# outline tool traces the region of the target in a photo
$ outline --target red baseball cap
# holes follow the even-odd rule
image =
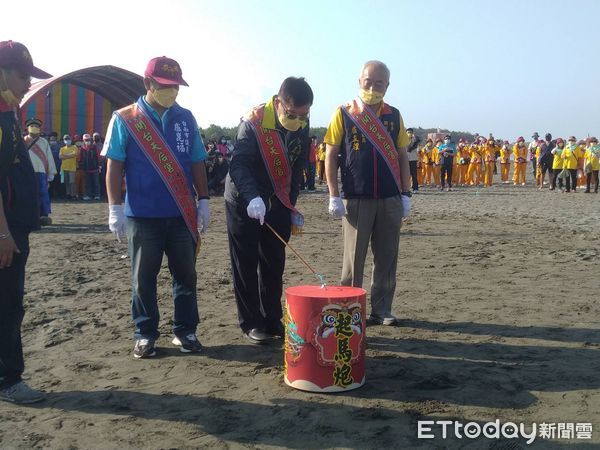
[[[0,67],[19,70],[24,73],[38,79],[43,79],[50,78],[51,75],[39,69],[33,65],[32,57],[27,49],[23,44],[9,40],[0,42]]]
[[[182,73],[180,65],[174,60],[165,56],[162,56],[151,59],[148,64],[144,73],[144,77],[149,77],[153,79],[157,82],[164,85],[180,85],[189,86],[182,77]]]

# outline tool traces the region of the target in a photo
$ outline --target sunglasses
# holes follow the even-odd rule
[[[308,121],[309,117],[310,117],[310,113],[309,113],[305,115],[297,115],[290,112],[289,110],[281,100],[279,100],[279,102],[282,107],[283,108],[285,117],[290,120],[295,120],[297,119],[305,122]]]

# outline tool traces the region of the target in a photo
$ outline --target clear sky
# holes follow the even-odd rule
[[[556,137],[600,135],[600,0],[409,1],[405,0],[217,0],[71,1],[61,0],[20,2],[7,0],[0,7],[3,21],[0,40],[13,39],[27,44],[37,66],[56,76],[88,66],[111,64],[141,74],[150,58],[163,55],[177,59],[190,86],[181,88],[179,103],[193,111],[201,127],[213,123],[225,126],[236,126],[241,115],[276,92],[285,76],[304,76],[312,87],[316,98],[310,115],[312,126],[326,126],[336,106],[356,96],[359,71],[365,60],[380,59],[391,69],[391,81],[385,101],[399,108],[408,126],[435,127],[488,134],[513,140],[521,134],[528,139],[533,131],[550,132]]]

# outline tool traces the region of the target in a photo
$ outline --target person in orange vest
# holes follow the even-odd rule
[[[510,159],[511,151],[510,145],[508,140],[504,140],[503,144],[500,150],[501,179],[502,183],[507,184],[509,183]]]
[[[470,146],[471,154],[469,166],[467,174],[467,180],[470,185],[474,185],[479,186],[481,181],[481,173],[482,151],[477,141],[474,141],[472,145]]]
[[[423,184],[430,185],[433,177],[433,183],[435,183],[434,173],[433,142],[431,139],[427,139],[425,145],[421,151],[422,155],[423,173]]]
[[[423,185],[424,183],[424,167],[422,147],[417,148],[417,181],[419,185]]]
[[[497,148],[494,139],[488,139],[483,149],[484,153],[485,170],[484,179],[484,185],[487,187],[492,186],[495,166],[495,156]]]
[[[516,187],[519,183],[524,186],[526,183],[526,177],[527,155],[528,149],[522,136],[520,136],[517,141],[513,148],[514,162],[514,166],[513,183]]]
[[[462,137],[459,141],[457,157],[454,159],[458,161],[458,175],[457,184],[464,186],[468,184],[467,175],[470,159],[470,148]]]

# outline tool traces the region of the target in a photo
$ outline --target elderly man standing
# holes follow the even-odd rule
[[[167,254],[169,270],[171,274],[174,311],[172,343],[185,353],[201,351],[202,347],[196,335],[198,322],[196,256],[200,240],[198,233],[206,231],[210,217],[208,191],[204,160],[207,156],[196,120],[190,111],[181,107],[176,101],[180,85],[188,86],[183,78],[180,65],[174,60],[163,56],[151,59],[144,74],[144,86],[148,91],[133,104],[115,112],[111,120],[102,153],[107,159],[107,191],[109,203],[109,227],[119,240],[124,237],[126,225],[132,269],[132,315],[135,326],[133,358],[149,358],[156,355],[155,343],[159,336],[159,311],[157,301],[157,277],[160,271],[163,254]],[[127,192],[124,207],[121,198],[121,187],[123,170],[125,174]]]
[[[328,186],[330,194],[329,211],[334,217],[343,219],[344,255],[341,281],[342,285],[362,286],[365,260],[370,241],[374,260],[371,288],[371,311],[368,324],[395,325],[397,321],[391,312],[396,284],[396,275],[401,219],[408,216],[411,204],[410,197],[411,180],[406,149],[410,142],[400,112],[383,101],[389,85],[390,72],[386,65],[379,61],[369,61],[363,66],[359,80],[359,97],[336,109],[324,139],[327,145],[326,168]],[[339,162],[344,202],[341,198],[337,179],[338,155],[342,155]]]

